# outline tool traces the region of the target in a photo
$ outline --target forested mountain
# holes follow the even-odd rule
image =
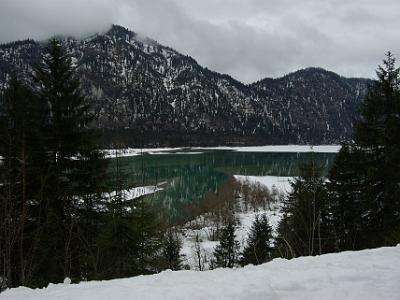
[[[84,93],[92,99],[95,117],[92,126],[103,130],[103,135],[109,143],[117,135],[130,145],[200,145],[245,143],[250,144],[281,143],[336,143],[350,138],[352,129],[352,118],[357,115],[357,107],[365,95],[369,79],[348,79],[322,69],[312,68],[298,71],[277,79],[265,79],[253,84],[245,85],[229,76],[217,73],[202,67],[192,58],[119,26],[114,25],[108,32],[82,39],[62,38],[62,42],[71,56],[80,78]],[[29,40],[0,45],[0,89],[4,90],[13,72],[31,82],[31,75],[35,65],[41,65],[41,55],[47,44]]]
[[[365,98],[366,88],[371,81],[365,79],[345,78],[320,68],[308,68],[287,75],[277,79],[265,79],[250,85],[259,99],[268,106],[264,109],[270,112],[271,116],[289,142],[302,143],[328,143],[346,140],[350,137],[352,129],[352,120],[357,116],[360,103]]]

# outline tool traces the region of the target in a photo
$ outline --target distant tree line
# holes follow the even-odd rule
[[[134,129],[120,128],[112,130],[108,129],[97,129],[99,136],[99,142],[103,148],[108,148],[120,140],[125,147],[143,148],[172,147],[203,147],[206,145],[209,147],[225,145],[226,146],[253,146],[271,144],[284,144],[286,139],[278,136],[274,137],[272,133],[265,133],[249,135],[245,133],[242,134],[214,132],[209,130],[201,130],[191,131],[180,129],[175,130],[167,129],[160,131],[142,129],[140,124],[136,124]]]

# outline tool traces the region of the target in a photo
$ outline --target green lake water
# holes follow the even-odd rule
[[[207,193],[215,191],[232,175],[254,175],[263,176],[267,175],[282,176],[299,176],[299,166],[313,159],[322,167],[324,173],[326,174],[333,163],[336,154],[328,153],[292,153],[270,152],[266,153],[254,152],[219,151],[215,150],[198,153],[166,153],[126,157],[119,158],[126,179],[126,183],[129,187],[154,185],[163,182],[165,189],[151,196],[152,200],[166,208],[172,216],[179,216],[184,205],[201,203]],[[109,159],[109,168],[111,172],[115,169],[116,159]]]

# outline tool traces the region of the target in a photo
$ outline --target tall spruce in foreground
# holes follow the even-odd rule
[[[237,264],[238,260],[239,242],[235,240],[235,228],[232,222],[227,223],[229,224],[222,230],[219,246],[218,244],[215,249],[213,254],[212,267],[215,268],[233,268]]]
[[[242,256],[240,263],[243,265],[251,264],[256,265],[264,263],[269,261],[272,257],[273,248],[271,244],[272,240],[272,230],[268,222],[266,215],[259,216],[257,215],[254,221],[250,230],[249,236],[247,240],[247,244],[243,251]]]
[[[378,247],[387,244],[386,240],[399,230],[400,224],[400,133],[400,69],[395,67],[395,59],[390,51],[376,73],[378,78],[371,87],[360,109],[361,118],[355,122],[354,142],[341,150],[330,175],[330,189],[331,201],[334,207],[333,216],[335,222],[337,234],[337,243],[340,250],[355,249],[360,249],[368,247]],[[358,216],[352,221],[350,215]],[[345,220],[344,224],[340,223]]]
[[[41,263],[38,268],[37,278],[42,280],[37,283],[60,282],[65,277],[79,278],[84,271],[80,260],[82,250],[80,242],[83,237],[79,235],[86,230],[83,226],[79,226],[83,210],[87,219],[96,205],[86,195],[96,192],[97,181],[90,180],[101,173],[102,165],[99,160],[100,155],[97,151],[93,133],[87,127],[91,119],[88,102],[81,94],[79,82],[75,77],[70,58],[57,40],[52,40],[49,45],[48,52],[43,58],[44,66],[36,70],[36,80],[39,87],[38,97],[47,107],[47,119],[44,125],[45,129],[42,133],[47,155],[43,160],[47,167],[44,182],[45,205],[44,226],[40,239],[40,246],[41,252],[38,258]],[[79,203],[83,195],[85,204]],[[86,225],[91,224],[86,220]]]

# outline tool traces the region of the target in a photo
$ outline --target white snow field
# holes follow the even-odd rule
[[[236,299],[256,300],[260,299],[283,300],[287,299],[300,300],[393,300],[400,299],[400,246],[397,247],[331,254],[314,257],[303,257],[291,260],[276,259],[271,262],[258,266],[249,266],[239,269],[220,269],[202,272],[194,271],[166,271],[156,275],[106,281],[96,281],[77,284],[65,284],[51,285],[44,289],[30,289],[22,287],[5,291],[0,296],[2,300],[130,300],[160,300]]]

